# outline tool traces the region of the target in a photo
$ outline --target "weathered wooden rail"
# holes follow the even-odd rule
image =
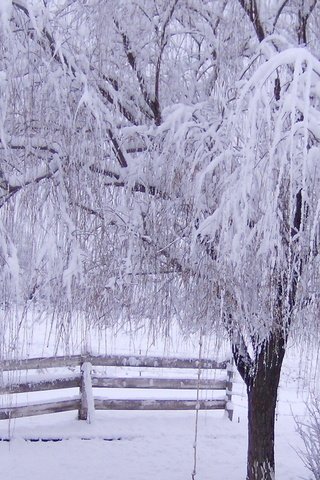
[[[4,372],[38,370],[67,367],[80,367],[80,372],[69,376],[49,379],[9,382],[3,381],[0,385],[0,395],[74,388],[79,388],[80,394],[73,398],[22,405],[9,405],[0,407],[0,420],[73,410],[78,410],[79,419],[91,421],[94,410],[166,410],[223,409],[227,412],[228,418],[232,420],[232,407],[231,403],[232,387],[232,368],[227,361],[219,362],[209,359],[191,359],[143,356],[109,355],[76,355],[68,357],[62,356],[40,358],[32,358],[21,360],[7,360],[0,362],[0,371],[4,378]],[[223,398],[199,400],[187,400],[115,399],[94,397],[93,390],[98,388],[109,388],[162,389],[224,391]],[[174,369],[226,370],[226,378],[222,380],[216,379],[179,378],[123,377],[98,375],[93,371],[93,367],[124,367]]]

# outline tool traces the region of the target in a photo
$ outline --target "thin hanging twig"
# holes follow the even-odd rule
[[[199,407],[200,382],[201,380],[201,363],[202,357],[203,335],[203,330],[201,327],[200,331],[199,346],[199,359],[197,379],[197,397],[196,406],[195,427],[195,431],[193,449],[193,455],[194,461],[192,474],[191,476],[192,480],[195,480],[196,476],[197,462],[197,449],[198,429]]]

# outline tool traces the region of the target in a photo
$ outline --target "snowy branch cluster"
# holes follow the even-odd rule
[[[263,2],[235,0],[179,0],[73,1],[7,0],[1,2],[0,61],[0,224],[1,302],[3,309],[14,304],[25,307],[33,304],[62,316],[84,312],[89,320],[106,325],[117,323],[120,318],[150,319],[163,325],[175,316],[187,329],[225,325],[230,335],[254,336],[256,344],[268,336],[271,328],[286,328],[297,310],[316,308],[318,282],[319,204],[319,87],[320,65],[316,55],[318,2],[269,2],[266,8]],[[302,44],[308,34],[308,48]],[[294,28],[287,30],[289,19]]]

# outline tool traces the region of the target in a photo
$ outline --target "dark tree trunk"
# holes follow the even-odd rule
[[[247,480],[274,480],[275,465],[274,456],[274,437],[277,394],[283,357],[283,352],[275,351],[268,354],[262,349],[259,355],[259,360],[257,369],[254,376],[254,379],[247,384],[248,404],[248,445],[247,468]]]
[[[282,331],[278,330],[270,335],[269,339],[260,345],[255,353],[255,360],[249,367],[248,362],[241,363],[240,358],[239,351],[234,347],[234,356],[239,372],[243,378],[247,387],[248,403],[248,445],[247,468],[247,480],[274,480],[275,476],[274,443],[275,417],[277,398],[277,394],[281,369],[285,352],[286,339]],[[243,351],[241,351],[241,359],[243,360]]]
[[[246,385],[248,398],[248,441],[247,474],[246,480],[275,480],[274,441],[276,402],[281,370],[283,361],[294,308],[296,303],[297,288],[303,267],[303,260],[298,248],[296,253],[290,250],[292,262],[290,271],[286,275],[280,274],[278,278],[278,286],[275,307],[272,313],[273,326],[267,339],[260,341],[258,334],[251,337],[251,342],[253,349],[253,358],[250,354],[245,339],[240,330],[234,329],[231,314],[226,319],[226,324],[231,341],[233,354],[236,366]],[[302,219],[303,192],[301,188],[296,195],[296,206],[292,228],[290,234],[290,238],[292,242],[291,248],[297,240],[297,235],[301,229]],[[308,210],[306,207],[304,211],[307,217]]]
[[[248,443],[247,466],[247,480],[274,480],[274,472],[275,468],[274,455],[274,433],[275,411],[276,397],[271,391],[266,395],[265,389],[257,385],[250,390],[248,388]]]

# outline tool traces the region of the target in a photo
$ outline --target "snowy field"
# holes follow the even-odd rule
[[[15,440],[9,443],[1,442],[0,447],[2,478],[10,480],[94,480],[102,479],[115,480],[182,480],[191,479],[193,464],[194,415],[190,412],[97,412],[94,425],[76,421],[74,413],[65,413],[15,421],[14,429]],[[245,414],[240,422],[230,422],[217,413],[204,412],[200,415],[198,444],[197,477],[200,480],[239,480],[245,478],[246,436]],[[302,463],[295,451],[300,445],[299,438],[295,432],[295,424],[290,416],[280,416],[277,425],[277,479],[282,480],[296,480],[300,478],[308,478]],[[39,442],[35,443],[21,440],[23,436],[36,437],[40,435],[55,438],[68,438],[68,440],[52,443]],[[7,435],[8,426],[1,423],[1,435]],[[107,442],[106,438],[115,440]]]
[[[102,411],[96,412],[93,424],[77,420],[77,411],[0,422],[0,437],[11,441],[0,441],[1,478],[8,480],[101,480],[190,480],[194,465],[195,412],[178,412],[140,411],[136,412]],[[237,375],[234,387],[234,418],[232,423],[225,417],[223,411],[200,411],[198,428],[196,480],[244,480],[246,467],[246,408],[245,387]],[[305,413],[305,401],[308,395],[307,382],[301,380],[306,374],[300,371],[295,350],[289,350],[283,372],[277,410],[276,441],[277,480],[296,480],[302,478],[310,478],[297,452],[303,448],[293,416],[303,420]],[[197,357],[197,338],[187,342],[176,339],[165,343],[148,342],[144,336],[109,336],[107,343],[107,353],[133,353],[189,356]],[[67,397],[69,393],[56,391],[28,394],[17,400],[32,400],[35,396],[45,398]],[[227,355],[226,351],[217,352],[213,342],[208,339],[205,343],[204,356],[221,357]],[[161,398],[188,398],[196,392],[157,391]],[[30,356],[50,354],[50,347],[43,348],[43,343],[34,341],[30,350]],[[146,397],[153,394],[148,391],[133,391],[121,391],[120,396],[133,398]],[[27,439],[50,438],[58,441],[53,442],[25,441]],[[119,393],[108,390],[107,395],[117,397]],[[3,397],[2,405],[9,399]]]

